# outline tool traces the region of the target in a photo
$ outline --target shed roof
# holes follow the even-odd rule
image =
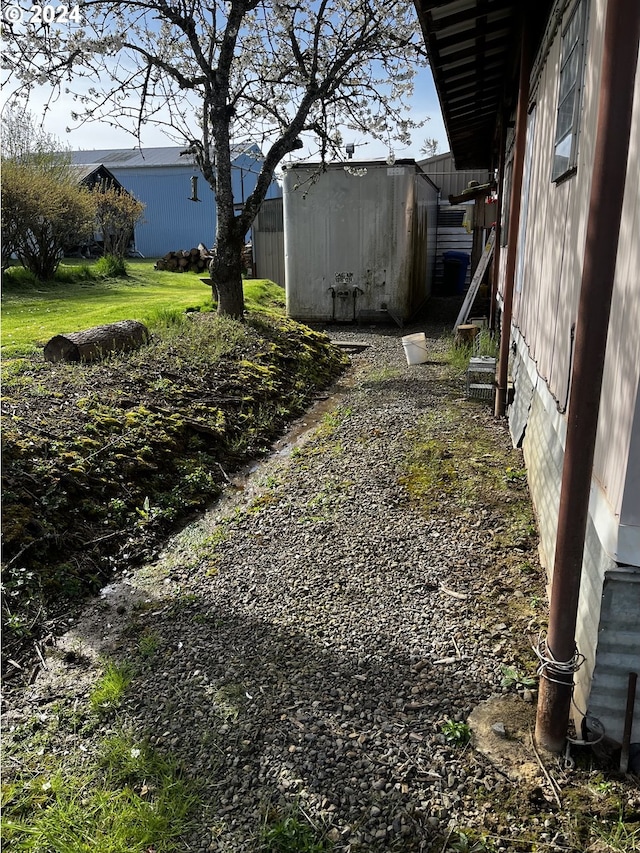
[[[108,181],[118,188],[122,188],[121,184],[109,170],[101,163],[89,163],[87,164],[72,164],[70,167],[78,183],[84,183],[90,186],[99,181]]]
[[[164,147],[136,147],[128,149],[101,149],[72,151],[72,159],[75,164],[103,164],[112,169],[135,168],[144,167],[193,166],[194,162],[192,155],[184,154],[185,146],[168,146]],[[263,158],[257,145],[232,145],[232,160],[245,153],[249,153],[257,159]]]
[[[519,48],[519,34],[523,0],[415,0],[447,133],[457,169],[490,168],[499,115],[503,103],[512,91],[513,71]],[[552,0],[537,0],[534,27],[538,38],[545,26]]]

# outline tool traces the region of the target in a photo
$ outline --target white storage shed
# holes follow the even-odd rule
[[[438,189],[414,161],[406,159],[390,164],[384,161],[335,163],[322,165],[317,163],[295,163],[284,166],[284,234],[287,310],[289,316],[300,321],[349,322],[387,322],[391,319],[401,325],[415,315],[430,296],[435,259]]]

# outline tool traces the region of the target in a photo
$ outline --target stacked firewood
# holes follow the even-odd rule
[[[207,271],[211,255],[204,245],[202,243],[197,247],[186,250],[170,251],[161,258],[159,258],[154,266],[155,270],[164,270],[176,272],[194,272],[199,273]]]

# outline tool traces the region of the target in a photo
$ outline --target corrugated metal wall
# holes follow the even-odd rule
[[[113,173],[124,186],[146,205],[143,220],[136,228],[136,249],[146,257],[159,257],[170,251],[195,247],[201,242],[208,247],[212,246],[215,238],[216,216],[216,206],[213,192],[200,174],[198,182],[198,192],[199,202],[190,201],[192,175],[199,173],[188,167],[146,167],[112,168]]]
[[[208,247],[213,246],[215,239],[216,217],[216,206],[214,193],[197,168],[186,165],[138,165],[131,167],[113,165],[110,169],[122,185],[146,205],[143,221],[136,228],[136,249],[146,257],[159,257],[170,251],[193,248],[201,242]],[[236,203],[242,203],[254,189],[261,163],[248,154],[243,154],[234,160],[232,174],[234,197]],[[281,189],[274,180],[266,197],[281,196]],[[191,201],[193,176],[197,177],[197,195],[200,201]]]
[[[632,568],[607,572],[603,591],[597,653],[591,694],[588,711],[603,723],[607,737],[621,744],[622,739],[629,673],[640,669],[640,571]],[[632,734],[632,742],[640,743],[640,695],[636,695]]]
[[[447,202],[450,195],[457,195],[467,188],[470,181],[476,181],[480,184],[488,183],[491,174],[486,170],[456,170],[452,154],[448,152],[418,162],[419,167],[440,189],[442,201]]]
[[[284,247],[283,201],[281,197],[264,201],[253,225],[252,236],[255,268],[257,277],[270,279],[283,287],[286,287]]]

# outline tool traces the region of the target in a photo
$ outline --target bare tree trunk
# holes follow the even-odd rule
[[[209,271],[213,286],[217,292],[218,302],[217,310],[218,314],[241,319],[244,312],[244,301],[242,277],[242,257],[243,241],[234,235],[222,241],[218,238],[209,267]]]

